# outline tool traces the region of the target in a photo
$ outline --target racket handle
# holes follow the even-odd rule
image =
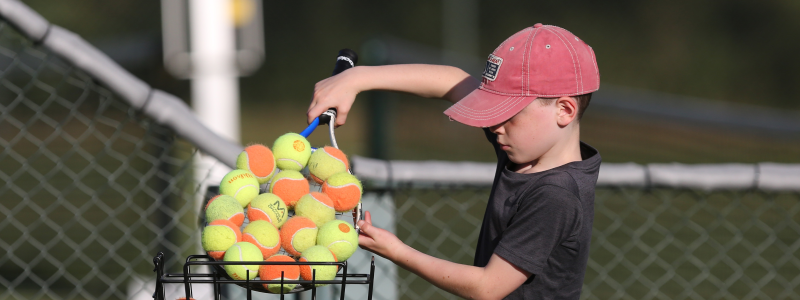
[[[332,74],[332,76],[338,75],[340,73],[355,66],[358,62],[358,58],[357,54],[353,50],[345,48],[340,50],[338,54],[336,62]],[[326,111],[326,112],[319,116],[320,124],[328,124],[332,118],[336,118],[336,110],[332,108]]]
[[[355,66],[358,61],[358,57],[355,51],[346,48],[339,51],[332,75],[332,77],[342,72]],[[318,125],[323,124],[327,124],[331,121],[331,117],[335,119],[337,113],[335,109],[331,108],[321,115],[314,119],[310,125],[306,129],[301,132],[301,136],[307,137],[315,130]]]
[[[332,77],[344,71],[353,67],[357,64],[358,60],[358,56],[353,50],[347,49],[343,49],[339,51],[334,69],[332,73]]]

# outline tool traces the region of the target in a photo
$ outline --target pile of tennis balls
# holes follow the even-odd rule
[[[359,180],[349,173],[349,163],[345,154],[337,148],[327,146],[312,152],[310,144],[302,135],[287,132],[274,142],[272,149],[260,144],[249,145],[237,158],[237,169],[226,174],[220,184],[220,194],[209,200],[205,209],[207,225],[202,232],[202,246],[210,256],[217,260],[230,261],[321,262],[344,262],[358,249],[358,234],[350,223],[336,219],[336,212],[350,212],[360,203],[363,189]],[[338,270],[336,265],[302,266],[292,265],[225,265],[225,270],[231,278],[239,280],[254,279],[258,276],[262,280],[280,280],[282,271],[284,280],[312,280],[312,272],[316,271],[315,280],[334,280]],[[282,290],[280,284],[263,284],[267,290],[274,293],[286,293],[295,288],[296,284],[284,284]],[[311,180],[319,185],[321,191],[312,191]],[[246,219],[249,223],[242,228]]]

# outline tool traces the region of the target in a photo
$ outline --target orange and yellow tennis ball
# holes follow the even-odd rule
[[[257,247],[263,255],[262,260],[267,258],[277,253],[281,247],[279,230],[271,223],[263,220],[257,220],[249,223],[242,232],[242,241],[251,243]]]
[[[305,195],[299,200],[295,206],[295,211],[296,215],[305,217],[311,219],[318,227],[323,225],[326,223],[335,219],[335,212],[332,201],[326,194],[318,192],[312,192]]]
[[[259,183],[262,184],[269,182],[271,178],[276,172],[276,164],[274,156],[271,150],[266,146],[259,144],[247,146],[237,159],[236,166],[239,169],[249,171],[254,174]]]
[[[355,252],[358,247],[358,233],[350,223],[340,220],[333,220],[320,227],[317,236],[317,245],[323,246],[329,249],[335,256],[340,263],[350,258]]]
[[[236,243],[241,242],[242,239],[240,230],[238,226],[227,220],[222,219],[220,220],[215,220],[205,227],[202,233],[201,241],[203,249],[213,258],[216,260],[222,260],[227,249],[228,249]]]
[[[339,269],[337,265],[300,265],[300,275],[305,280],[312,280],[313,277],[316,280],[334,280]],[[334,254],[327,248],[323,246],[315,245],[302,252],[299,262],[336,262],[337,260]],[[316,286],[323,286],[327,284],[316,284]]]
[[[315,245],[318,231],[316,224],[310,219],[300,216],[294,216],[287,221],[283,226],[280,231],[281,245],[286,252],[298,258],[303,250]]]
[[[232,196],[238,201],[243,208],[247,206],[251,200],[257,196],[260,192],[259,183],[254,174],[249,171],[237,169],[226,174],[220,183],[219,189],[221,194]]]
[[[239,242],[227,249],[223,258],[223,261],[230,262],[258,262],[263,261],[262,254],[256,246],[248,242]],[[224,265],[224,268],[230,277],[236,280],[254,279],[258,275],[259,265],[254,265],[234,264],[232,265]]]
[[[300,172],[291,170],[283,170],[274,176],[270,184],[269,191],[282,199],[288,208],[292,208],[302,196],[309,193],[310,189],[309,182]]]
[[[309,176],[316,182],[321,184],[329,177],[337,173],[346,172],[349,168],[349,163],[345,154],[339,149],[330,146],[326,146],[316,150],[311,156],[308,163],[308,168],[311,175]]]
[[[281,280],[282,274],[284,280],[300,280],[300,266],[296,265],[261,265],[259,269],[259,276],[261,280]],[[281,288],[281,284],[277,283],[278,284],[264,284],[264,286],[270,293],[287,293],[295,288],[296,284],[286,284],[285,282]],[[295,262],[295,260],[288,256],[284,255],[274,255],[265,260],[268,262]]]
[[[250,222],[261,220],[267,221],[273,224],[276,228],[280,228],[288,219],[288,209],[282,199],[276,195],[271,193],[265,193],[257,196],[248,204],[247,215]]]
[[[361,200],[363,192],[363,188],[360,181],[355,176],[345,172],[331,175],[322,185],[322,192],[328,195],[333,202],[334,209],[338,212],[342,212],[349,211],[356,207]]]
[[[239,202],[233,197],[226,195],[218,195],[210,199],[205,208],[206,216],[206,222],[210,223],[216,220],[222,220],[220,219],[228,220],[240,227],[244,221],[244,212]]]
[[[311,147],[306,138],[296,133],[286,133],[275,140],[272,150],[276,160],[277,167],[283,170],[290,170],[301,171],[306,165],[311,155]]]

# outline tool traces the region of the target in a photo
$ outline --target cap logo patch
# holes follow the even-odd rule
[[[492,54],[491,53],[487,61],[485,69],[483,73],[483,77],[493,82],[496,78],[503,61],[503,59]]]

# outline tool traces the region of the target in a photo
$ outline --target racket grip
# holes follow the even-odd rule
[[[346,48],[339,51],[332,75],[332,77],[356,65],[358,61],[358,57],[355,51]],[[302,136],[307,137],[315,130],[318,125],[323,124],[329,124],[331,117],[335,118],[337,113],[335,109],[331,108],[321,115],[314,119],[310,125],[301,133]]]
[[[332,73],[332,77],[346,70],[355,66],[358,61],[358,57],[356,53],[352,50],[344,48],[339,51],[334,69]]]
[[[357,64],[358,60],[358,56],[353,50],[345,48],[339,51],[335,65],[332,74],[334,76],[344,71],[353,67]],[[331,118],[336,118],[336,111],[333,107],[318,117],[319,121],[319,124],[328,124],[331,120]]]

